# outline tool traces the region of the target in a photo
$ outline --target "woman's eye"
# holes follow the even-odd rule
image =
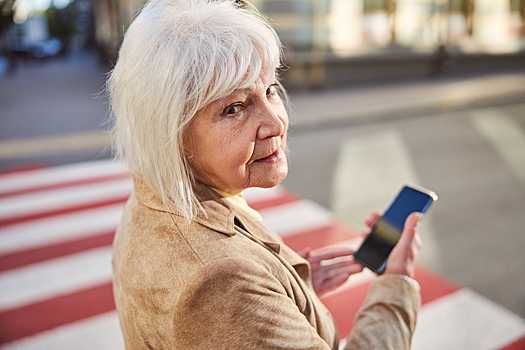
[[[225,115],[232,115],[242,111],[243,107],[242,105],[238,104],[234,104],[227,107],[226,108],[223,113]]]
[[[276,94],[277,94],[277,84],[273,83],[275,84],[270,85],[267,90],[266,93],[268,96],[272,96]]]

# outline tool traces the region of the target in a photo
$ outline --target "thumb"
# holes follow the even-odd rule
[[[413,212],[415,213],[410,214],[405,223],[402,236],[401,235],[401,239],[408,240],[412,240],[417,232],[418,230],[419,225],[421,217],[421,213],[417,212]]]
[[[410,214],[406,221],[403,232],[398,243],[394,248],[387,263],[385,273],[389,273],[405,275],[411,277],[414,275],[414,262],[421,246],[421,242],[418,233],[418,227],[421,216],[421,214],[417,212]]]

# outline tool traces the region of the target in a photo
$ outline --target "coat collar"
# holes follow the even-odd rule
[[[305,280],[309,280],[310,276],[309,265],[307,261],[287,247],[282,248],[283,242],[281,238],[271,233],[258,222],[253,220],[234,205],[225,199],[210,187],[201,183],[194,184],[194,190],[198,199],[206,213],[206,215],[201,210],[193,221],[210,229],[231,236],[236,235],[235,225],[237,220],[244,230],[255,236],[279,255],[283,255],[288,262],[298,270]],[[170,213],[184,219],[184,216],[175,208],[165,205],[153,192],[141,178],[134,178],[134,185],[135,191],[134,195],[140,203],[152,209]]]
[[[236,234],[235,227],[236,210],[221,196],[208,186],[197,182],[194,186],[194,190],[199,201],[205,212],[199,211],[194,221],[213,230],[232,236]],[[175,208],[164,204],[153,192],[148,186],[143,179],[138,178],[134,178],[134,184],[135,196],[140,203],[152,209],[170,213],[180,217],[186,217]]]

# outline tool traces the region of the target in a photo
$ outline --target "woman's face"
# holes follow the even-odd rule
[[[277,185],[286,177],[288,169],[285,152],[288,123],[288,116],[277,90],[273,75],[270,79],[260,76],[254,84],[245,89],[237,90],[228,96],[213,102],[196,114],[190,125],[190,135],[185,148],[197,180],[231,194],[236,194],[249,187],[258,187],[269,188]]]

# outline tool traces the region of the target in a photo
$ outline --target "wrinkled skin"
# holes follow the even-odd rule
[[[190,132],[185,144],[186,152],[195,177],[199,181],[228,193],[235,195],[250,187],[270,188],[275,186],[284,180],[288,171],[286,155],[286,136],[289,122],[286,110],[277,90],[275,76],[267,77],[261,75],[254,84],[245,89],[235,91],[230,95],[213,102],[198,112],[190,124]],[[353,249],[346,247],[328,247],[312,251],[308,249],[298,253],[310,262],[312,269],[312,283],[317,294],[321,295],[340,286],[353,274],[360,273],[364,269],[352,259]],[[419,214],[413,214],[408,218],[402,235],[388,261],[385,273],[399,274],[412,277],[414,272],[414,263],[421,245],[418,233]],[[375,210],[365,221],[365,225],[370,228],[381,214]],[[340,257],[346,257],[328,265],[322,262]]]

